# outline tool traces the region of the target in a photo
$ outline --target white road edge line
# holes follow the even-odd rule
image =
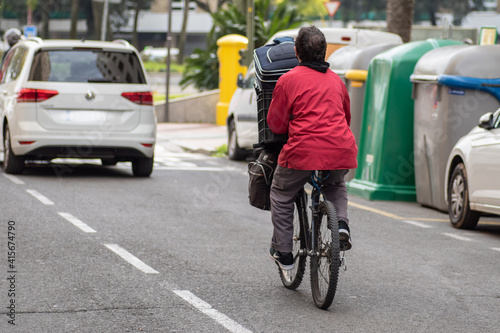
[[[30,189],[27,189],[26,191],[41,202],[45,205],[54,205],[54,202],[53,202],[46,197],[39,193],[38,191]]]
[[[473,239],[459,235],[451,233],[443,233],[443,235],[459,240],[464,241],[473,241]]]
[[[231,332],[236,333],[251,333],[251,331],[247,329],[224,314],[220,312],[215,309],[209,304],[199,298],[188,290],[173,290],[173,292],[204,314],[210,317],[223,326]]]
[[[402,222],[416,226],[422,228],[434,228],[431,226],[420,222],[409,220],[402,220]]]
[[[159,170],[180,171],[192,171],[209,172],[213,172],[232,171],[221,168],[209,167],[181,167],[161,166],[155,166],[154,170]],[[128,167],[122,167],[120,168],[124,168],[128,169]]]
[[[89,233],[96,233],[96,230],[95,230],[71,214],[70,213],[62,212],[58,212],[59,215],[65,219],[84,232]]]
[[[25,184],[24,181],[23,181],[17,177],[12,175],[3,173],[3,176],[10,180],[14,183],[19,185],[23,185]]]
[[[499,251],[500,253],[500,248],[491,248],[492,250]]]
[[[150,274],[159,274],[159,272],[155,270],[130,253],[116,244],[104,244],[106,247],[115,253],[135,267],[145,273]]]

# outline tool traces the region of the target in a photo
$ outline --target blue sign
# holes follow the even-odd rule
[[[37,35],[37,27],[35,26],[25,26],[24,29],[24,35],[27,37],[36,37]]]
[[[461,96],[465,95],[465,90],[463,89],[453,88],[449,88],[448,92],[450,93],[448,94],[455,95],[461,95]]]

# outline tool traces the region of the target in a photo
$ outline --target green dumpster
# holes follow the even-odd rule
[[[365,83],[367,76],[369,64],[374,57],[379,54],[392,48],[402,44],[402,42],[399,43],[366,45],[349,45],[341,48],[332,53],[327,61],[330,65],[330,67],[344,82],[347,88],[349,94],[350,100],[351,122],[350,127],[353,134],[357,142],[359,142],[359,138],[364,101],[365,91]],[[355,173],[355,169],[351,169],[345,177],[345,181],[353,180]]]
[[[370,200],[416,201],[413,146],[414,108],[414,102],[412,98],[412,85],[410,77],[418,60],[427,52],[433,49],[449,45],[462,44],[452,40],[438,40],[430,39],[405,44],[394,48],[376,56],[370,64],[366,84],[365,103],[358,147],[358,166],[354,179],[349,182],[349,193]]]

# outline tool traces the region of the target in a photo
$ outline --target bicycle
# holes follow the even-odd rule
[[[333,301],[336,292],[340,267],[345,267],[344,251],[340,256],[341,251],[339,237],[339,226],[335,206],[329,201],[325,200],[321,194],[322,182],[327,178],[328,174],[323,178],[323,171],[314,171],[309,182],[313,188],[311,194],[311,223],[309,227],[306,209],[308,199],[305,188],[301,189],[295,200],[294,223],[293,252],[295,267],[291,270],[283,270],[279,268],[280,276],[283,284],[286,288],[294,290],[301,284],[306,266],[307,257],[310,257],[310,274],[312,294],[316,307],[327,310]]]

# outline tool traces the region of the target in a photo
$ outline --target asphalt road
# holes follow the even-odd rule
[[[301,286],[295,292],[282,287],[276,267],[267,254],[271,233],[270,214],[247,205],[246,163],[187,153],[172,145],[165,145],[156,155],[155,171],[149,179],[132,178],[130,165],[121,162],[115,167],[101,167],[91,163],[39,165],[29,167],[23,175],[11,177],[0,171],[0,231],[1,237],[0,332],[335,332],[498,332],[500,323],[500,218],[482,218],[476,231],[454,230],[447,221],[447,215],[412,203],[372,202],[353,197],[349,206],[354,248],[347,253],[347,272],[341,272],[337,295],[329,311],[317,310],[311,297],[308,270]]]

